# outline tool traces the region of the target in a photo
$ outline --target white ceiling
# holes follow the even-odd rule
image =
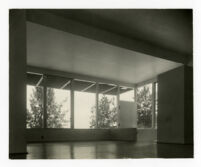
[[[27,63],[28,65],[69,72],[81,74],[98,77],[106,79],[114,80],[131,83],[137,83],[155,77],[159,74],[177,67],[181,65],[181,64],[158,58],[114,46],[101,42],[68,33],[44,26],[29,22],[27,22]]]

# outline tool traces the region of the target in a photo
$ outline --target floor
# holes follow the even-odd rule
[[[89,142],[70,142],[48,143],[31,143],[27,145],[27,150],[28,154],[23,156],[24,155],[17,156],[12,158],[42,159],[111,159],[134,158],[193,158],[193,145],[168,144],[158,144],[151,142],[133,142],[111,141],[91,141]]]

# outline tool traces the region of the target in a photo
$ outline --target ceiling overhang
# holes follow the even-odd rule
[[[176,62],[184,64],[188,64],[189,60],[191,57],[189,55],[177,52],[154,45],[150,43],[147,43],[143,41],[129,38],[112,32],[106,31],[102,29],[85,24],[81,23],[77,21],[55,15],[55,14],[50,12],[47,10],[27,10],[27,20],[38,24],[44,25],[49,27],[67,32],[81,36],[98,41],[103,42],[108,44],[135,51],[150,55],[156,57]]]

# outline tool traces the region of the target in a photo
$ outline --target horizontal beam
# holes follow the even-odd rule
[[[39,73],[31,72],[26,72],[29,74],[40,75],[41,76],[43,74]]]
[[[128,83],[120,81],[114,80],[110,80],[103,78],[96,77],[85,75],[74,73],[67,72],[55,70],[49,69],[38,67],[31,66],[27,66],[27,72],[31,72],[44,74],[49,75],[54,75],[58,76],[63,77],[74,79],[89,81],[102,83],[118,85],[128,87],[134,87],[134,84],[132,83]]]
[[[181,63],[186,64],[187,64],[189,59],[192,55],[188,55],[178,52],[163,48],[144,41],[131,38],[123,36],[119,34],[111,32],[95,27],[84,24],[77,21],[65,18],[58,16],[53,13],[49,12],[46,10],[38,10],[30,9],[28,10],[27,11],[27,20],[35,23],[43,25],[60,30],[81,36],[98,41],[99,41],[130,50],[146,54],[152,56],[164,59]]]

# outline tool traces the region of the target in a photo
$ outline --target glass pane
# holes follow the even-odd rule
[[[120,101],[127,101],[134,102],[134,89],[121,87],[120,90]]]
[[[70,91],[68,90],[59,89],[53,88],[47,88],[47,128],[70,128]]]
[[[137,112],[138,118],[137,122],[138,128],[151,128],[152,126],[152,84],[148,84],[137,88]]]
[[[75,113],[74,118],[74,128],[77,129],[84,129],[95,128],[96,124],[96,100],[95,102],[96,95],[95,93],[83,92],[79,91],[75,91],[75,99],[74,104],[75,102],[74,113]]]
[[[157,123],[158,109],[158,83],[155,83],[155,128],[157,128]]]
[[[41,87],[39,87],[27,85],[27,111],[26,124],[26,128],[42,128],[43,126],[43,88]]]
[[[98,105],[99,103],[98,110],[99,114],[98,119],[98,128],[114,128],[118,126],[117,123],[118,116],[117,115],[117,96],[115,95],[113,95],[99,94],[99,100]]]

